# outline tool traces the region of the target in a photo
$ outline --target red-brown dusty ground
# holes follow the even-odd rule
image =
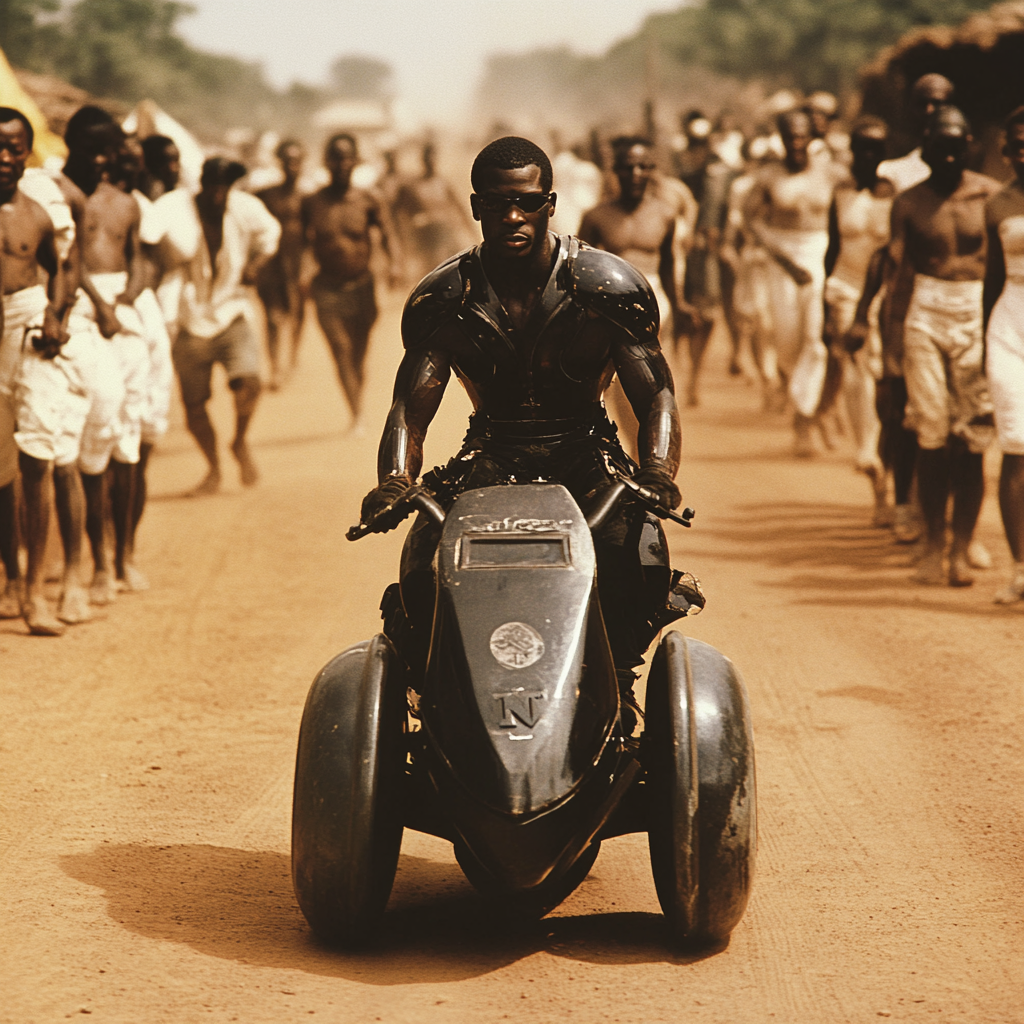
[[[348,440],[342,403],[318,332],[309,329],[301,370],[285,391],[266,396],[253,429],[262,485],[242,493],[228,458],[225,493],[201,501],[176,497],[201,477],[201,463],[179,421],[152,463],[152,500],[141,531],[141,561],[154,585],[57,640],[29,638],[20,623],[0,623],[0,877],[2,881],[0,1021],[43,1024],[80,1017],[123,1024],[338,1022],[720,1022],[724,1024],[860,1024],[878,1019],[967,1023],[1023,1021],[1021,760],[1024,611],[990,604],[1008,561],[992,497],[980,531],[998,565],[971,591],[919,589],[908,582],[908,552],[868,525],[868,486],[840,452],[800,463],[789,457],[786,424],[760,415],[755,389],[723,375],[720,343],[710,368],[705,407],[686,413],[682,490],[699,514],[692,531],[673,531],[674,561],[703,579],[709,608],[685,627],[732,657],[749,686],[756,732],[760,797],[760,855],[752,902],[726,950],[699,960],[676,957],[664,947],[644,836],[608,841],[589,879],[550,917],[528,932],[508,935],[487,915],[441,840],[407,832],[381,949],[358,957],[323,951],[314,944],[292,896],[288,865],[290,793],[297,727],[307,686],[329,656],[377,631],[379,593],[394,574],[400,534],[348,544],[343,536],[372,480],[376,437]],[[390,300],[376,334],[370,381],[372,435],[383,418],[397,355],[397,300]],[[440,461],[459,439],[467,403],[454,385],[428,447],[428,460]],[[225,433],[230,411],[221,384],[216,411]]]

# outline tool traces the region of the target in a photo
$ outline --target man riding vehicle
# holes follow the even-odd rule
[[[442,263],[412,291],[401,322],[405,350],[378,455],[378,486],[363,500],[361,521],[387,530],[398,520],[385,514],[411,487],[421,471],[424,437],[454,370],[475,404],[463,448],[447,466],[426,476],[425,485],[444,505],[461,492],[486,486],[541,481],[562,483],[586,511],[617,477],[630,477],[663,505],[674,509],[681,501],[674,480],[680,460],[680,428],[671,374],[658,341],[658,303],[646,279],[625,260],[547,230],[555,202],[549,158],[530,141],[510,136],[493,142],[478,155],[471,171],[473,217],[481,223],[483,243]],[[623,503],[595,534],[600,596],[625,703],[632,704],[633,671],[656,632],[637,551],[646,516],[638,503]],[[385,622],[406,619],[409,631],[399,637],[399,646],[410,665],[425,660],[433,591],[431,561],[439,533],[433,522],[421,516],[409,536],[402,561],[400,594],[392,587],[384,601]],[[616,372],[639,422],[639,467],[624,454],[601,399]]]

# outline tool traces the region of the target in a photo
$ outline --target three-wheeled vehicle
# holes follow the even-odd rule
[[[655,886],[674,942],[689,946],[722,942],[741,919],[748,899],[756,845],[754,754],[746,692],[734,665],[711,646],[671,630],[662,637],[649,668],[644,729],[638,740],[626,734],[615,672],[598,595],[594,531],[624,496],[649,506],[640,541],[642,569],[664,584],[666,622],[704,605],[698,585],[671,571],[661,517],[689,524],[691,509],[677,517],[648,492],[622,477],[585,516],[569,492],[559,484],[504,485],[464,492],[444,511],[422,487],[414,486],[370,523],[351,529],[350,539],[391,527],[416,508],[440,525],[429,652],[424,659],[404,659],[385,631],[340,653],[316,676],[305,705],[299,738],[293,803],[292,872],[298,903],[316,935],[326,942],[355,948],[367,944],[383,915],[395,875],[404,827],[448,839],[469,881],[507,911],[541,916],[562,901],[586,877],[604,840],[631,832],[647,832]]]

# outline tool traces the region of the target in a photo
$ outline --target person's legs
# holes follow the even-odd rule
[[[1008,604],[1024,599],[1024,455],[1003,454],[999,488],[999,501],[1004,529],[1014,562],[1011,579],[1007,587],[997,593],[994,599],[996,603]]]
[[[91,604],[102,606],[109,604],[115,597],[117,592],[115,574],[113,570],[109,540],[110,528],[110,473],[106,470],[100,473],[80,472],[85,501],[85,527],[93,558],[94,570],[90,593]]]
[[[208,464],[207,476],[190,493],[195,496],[213,494],[219,489],[221,477],[216,435],[204,402],[196,405],[186,405],[185,410],[187,427],[198,445]]]
[[[153,443],[144,441],[140,445],[140,459],[135,469],[130,516],[128,520],[128,530],[120,562],[123,568],[122,578],[129,590],[139,591],[148,589],[149,585],[145,575],[135,566],[134,555],[136,531],[145,509],[148,489],[146,474],[150,455],[153,449]]]
[[[0,488],[0,560],[5,568],[6,580],[4,591],[0,596],[0,619],[20,618],[22,614],[22,583],[18,558],[20,530],[18,520],[19,516],[16,479]]]
[[[64,552],[65,567],[61,603],[57,616],[65,623],[74,624],[88,621],[91,617],[89,606],[89,593],[85,585],[82,561],[84,529],[86,514],[85,496],[81,476],[76,464],[54,468],[54,484],[55,502]]]
[[[314,286],[313,293],[318,320],[326,338],[337,368],[340,383],[349,406],[352,418],[352,429],[357,429],[360,423],[362,387],[361,372],[361,360],[357,364],[356,347],[338,308],[338,297],[322,286]]]
[[[129,590],[135,592],[148,589],[148,583],[142,573],[134,567],[133,560],[134,516],[139,465],[112,460],[110,467],[110,503],[115,535],[115,570],[117,579]]]
[[[965,443],[958,438],[953,438],[950,444],[950,488],[954,498],[952,519],[953,541],[950,557],[950,576],[949,581],[952,586],[970,586],[974,581],[968,557],[968,552],[980,513],[984,495],[983,454],[970,451]]]
[[[25,620],[32,635],[60,636],[65,628],[55,616],[45,596],[45,554],[50,525],[50,511],[53,500],[53,463],[36,459],[22,452],[19,459],[23,483],[27,516],[27,530],[28,566],[24,612]]]
[[[246,435],[261,392],[261,384],[258,376],[247,376],[233,379],[228,383],[234,394],[236,417],[236,425],[235,436],[231,444],[231,449],[240,466],[242,484],[247,487],[255,485],[259,479],[259,472],[253,460],[246,439]]]
[[[211,377],[217,339],[199,338],[181,331],[173,349],[173,360],[178,376],[186,418],[186,424],[208,464],[207,476],[189,493],[193,496],[211,495],[219,489],[221,478],[216,436],[206,408],[211,395]]]
[[[914,576],[916,582],[931,584],[945,583],[942,567],[946,532],[946,511],[950,490],[950,452],[948,446],[936,449],[921,448],[918,455],[917,471],[920,500],[927,529],[927,549]]]

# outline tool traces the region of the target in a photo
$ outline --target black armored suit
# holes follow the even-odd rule
[[[479,487],[541,480],[564,484],[583,507],[612,480],[612,470],[631,476],[638,468],[622,450],[601,398],[616,371],[642,381],[652,395],[671,388],[671,374],[660,352],[658,303],[646,279],[625,260],[562,235],[545,288],[522,329],[515,329],[487,278],[478,247],[451,258],[421,281],[406,304],[401,325],[409,374],[403,390],[414,394],[418,380],[448,379],[437,367],[445,361],[465,385],[475,408],[462,450],[444,467],[425,475],[424,482],[445,505],[458,493]],[[653,636],[649,622],[665,604],[669,573],[661,526],[626,501],[595,536],[600,595],[613,652],[625,686]],[[402,562],[401,599],[409,618],[429,622],[428,605],[432,603],[431,559],[440,532],[423,516],[408,536]],[[395,423],[381,448],[380,475],[403,474],[414,426]],[[655,454],[670,447],[671,417],[660,416],[645,449]],[[657,570],[639,555],[641,541],[653,551],[657,548]]]

